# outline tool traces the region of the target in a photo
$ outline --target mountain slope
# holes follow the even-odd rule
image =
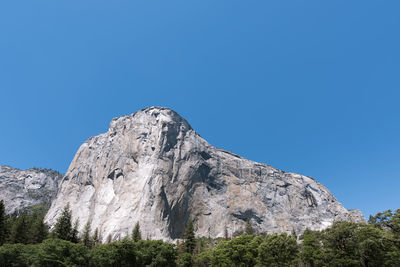
[[[6,213],[11,214],[17,213],[22,210],[30,206],[41,204],[49,205],[57,193],[58,185],[62,178],[62,175],[56,171],[45,169],[41,169],[33,168],[25,170],[21,170],[7,166],[0,166],[0,199],[4,201]]]
[[[93,229],[99,228],[104,239],[110,234],[114,239],[128,235],[137,221],[140,223],[143,237],[169,239],[181,238],[187,219],[193,218],[197,236],[223,236],[225,227],[230,235],[239,233],[243,230],[246,220],[250,219],[254,229],[260,233],[291,231],[302,232],[305,228],[320,229],[327,227],[335,220],[363,220],[360,211],[347,211],[326,188],[311,178],[297,174],[284,172],[267,165],[254,162],[240,157],[230,152],[213,147],[198,135],[185,120],[172,110],[160,107],[150,107],[127,116],[113,119],[107,132],[88,139],[78,150],[62,182],[58,193],[46,217],[48,224],[54,225],[57,217],[66,203],[70,204],[74,217],[80,220],[81,228],[89,220]]]

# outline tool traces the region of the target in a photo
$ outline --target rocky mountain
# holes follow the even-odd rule
[[[150,107],[129,115],[113,119],[107,132],[88,139],[79,149],[62,181],[56,198],[53,202],[45,220],[52,226],[66,204],[69,203],[75,219],[79,219],[81,227],[89,221],[93,230],[97,228],[101,231],[103,239],[110,235],[115,239],[128,235],[132,230],[136,222],[140,222],[143,238],[171,240],[181,237],[188,219],[192,217],[197,236],[222,237],[226,228],[230,236],[243,232],[246,220],[250,220],[255,231],[259,233],[303,231],[307,228],[316,229],[324,229],[336,220],[360,221],[364,220],[360,210],[346,210],[325,187],[310,177],[282,171],[265,164],[250,161],[230,152],[215,147],[209,144],[195,132],[186,120],[170,109],[159,107]]]
[[[25,170],[21,170],[9,167],[10,166],[0,166],[0,199],[4,201],[6,214],[14,214],[30,206],[41,204],[49,205],[56,195],[58,187],[58,183],[62,180],[62,175],[56,171],[48,169],[43,169],[33,168]]]

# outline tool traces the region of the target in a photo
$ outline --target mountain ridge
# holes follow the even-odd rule
[[[168,108],[158,107],[149,107],[131,114],[111,119],[108,131],[97,136],[91,137],[81,145],[60,185],[59,191],[46,217],[46,222],[53,226],[59,213],[66,203],[70,203],[74,218],[79,219],[81,227],[88,221],[93,229],[99,228],[104,238],[110,235],[114,240],[128,235],[136,222],[140,222],[143,233],[150,238],[175,239],[181,237],[188,218],[193,218],[197,235],[202,236],[221,237],[226,227],[230,235],[238,234],[243,228],[246,221],[250,220],[255,230],[260,233],[290,231],[303,232],[305,228],[322,229],[328,226],[335,220],[363,221],[361,211],[346,210],[327,189],[313,178],[276,169],[269,165],[248,160],[228,151],[214,147],[208,143],[176,112]]]
[[[63,175],[56,171],[51,169],[35,168],[35,167],[23,170],[4,165],[0,167],[0,198],[5,202],[5,212],[8,214],[16,214],[31,206],[44,204],[46,205],[50,205],[58,190],[58,184],[61,180]]]

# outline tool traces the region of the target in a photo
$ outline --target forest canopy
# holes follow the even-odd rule
[[[313,231],[308,229],[298,236],[294,233],[277,233],[266,235],[257,235],[248,222],[242,235],[233,238],[227,237],[214,239],[202,237],[195,237],[193,220],[189,220],[181,240],[174,244],[158,240],[142,240],[140,232],[140,222],[136,222],[131,235],[121,240],[114,241],[109,237],[105,238],[105,242],[101,243],[102,237],[97,229],[90,229],[90,222],[86,223],[82,233],[78,233],[78,222],[73,222],[71,210],[67,204],[51,232],[43,220],[47,211],[46,207],[36,206],[22,212],[17,216],[5,215],[3,201],[0,201],[0,266],[259,266],[396,266],[400,266],[400,209],[394,211],[388,210],[370,217],[368,223],[334,222],[332,226],[322,231]]]

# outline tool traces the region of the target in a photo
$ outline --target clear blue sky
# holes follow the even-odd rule
[[[40,167],[53,168],[65,173],[78,147],[89,137],[106,131],[111,119],[153,105],[170,107],[185,117],[200,134],[213,145],[280,169],[313,177],[326,186],[346,208],[360,208],[366,215],[387,209],[400,208],[400,1],[350,1],[346,0],[324,1],[235,1],[183,1],[89,1],[48,1],[0,1],[0,164],[19,168]]]

